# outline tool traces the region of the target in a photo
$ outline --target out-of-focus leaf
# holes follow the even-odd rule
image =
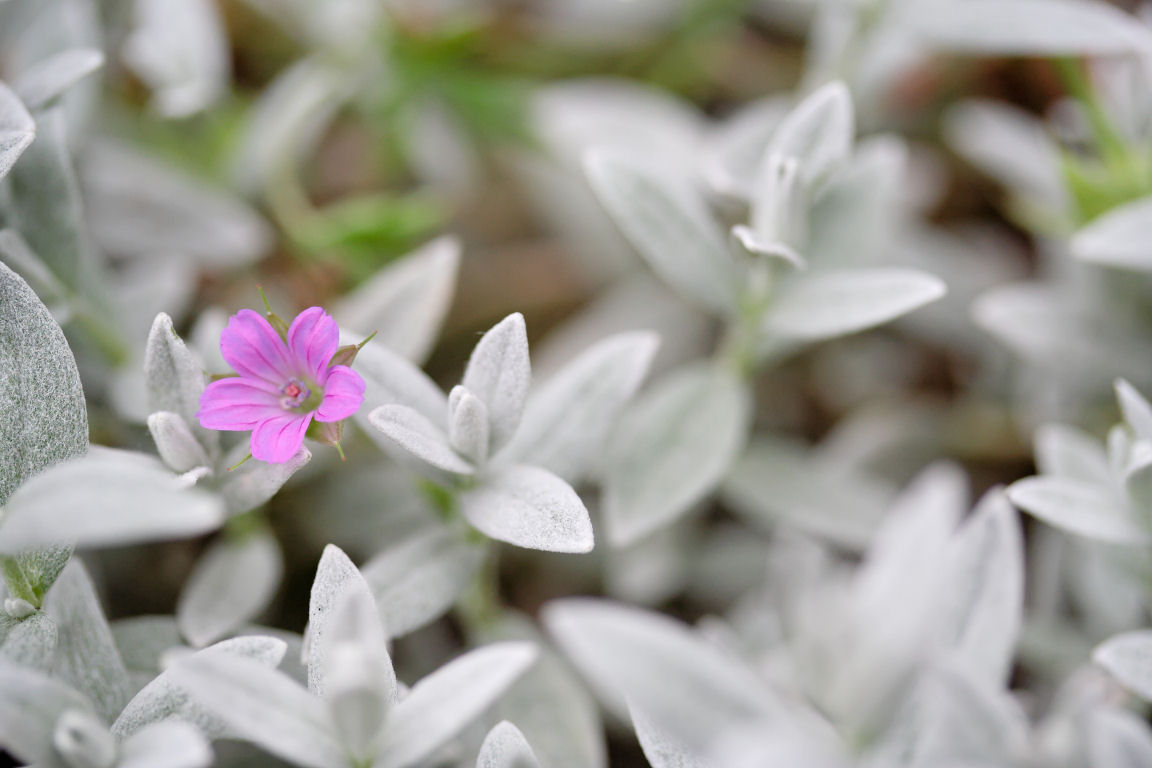
[[[67,144],[63,105],[57,105],[40,112],[37,119],[37,140],[28,147],[18,164],[12,167],[8,180],[11,196],[7,224],[17,229],[51,272],[77,294],[91,297],[101,294],[95,263],[96,255],[86,227],[81,194]]]
[[[87,412],[80,380],[72,354],[60,328],[25,282],[7,267],[0,263],[0,369],[3,373],[0,384],[0,441],[6,448],[0,456],[0,504],[6,504],[10,496],[22,482],[51,465],[84,454],[88,444]]]
[[[1051,56],[1064,55],[1115,55],[1147,52],[1152,46],[1152,36],[1138,19],[1106,3],[1093,0],[960,0],[917,4],[911,17],[911,23],[922,38],[933,47],[974,54]]]
[[[462,248],[460,240],[442,236],[385,268],[342,299],[332,313],[342,327],[364,333],[378,332],[375,340],[408,359],[420,364],[431,350],[453,297]]]
[[[22,153],[34,140],[36,133],[36,125],[25,107],[9,87],[0,82],[0,180],[5,177]]]
[[[677,734],[684,742],[702,751],[721,731],[786,713],[787,707],[757,675],[735,658],[693,634],[688,628],[665,616],[601,600],[574,598],[552,602],[544,609],[543,620],[551,635],[608,707],[620,716],[626,718],[629,704],[643,709],[656,727]]]
[[[609,540],[616,546],[628,545],[679,517],[716,487],[745,442],[749,416],[749,393],[735,375],[710,365],[685,368],[655,384],[652,389],[642,394],[618,421],[609,442],[604,462],[604,514]]]
[[[1087,739],[1090,764],[1112,768],[1139,768],[1152,764],[1152,734],[1146,721],[1127,710],[1102,708],[1088,714]]]
[[[65,710],[74,709],[85,712],[91,711],[91,704],[81,695],[63,682],[41,673],[0,660],[0,743],[17,758],[30,764],[47,765],[59,765],[53,746],[53,733],[57,719]]]
[[[91,580],[79,560],[73,560],[63,571],[46,598],[44,610],[58,626],[58,639],[53,674],[69,683],[92,701],[101,717],[110,722],[119,714],[128,700],[131,690],[127,671],[118,651]]]
[[[893,489],[880,479],[820,458],[816,453],[783,439],[761,435],[752,442],[734,465],[722,488],[724,496],[738,512],[761,524],[782,523],[846,546],[861,548],[868,543],[893,499]]]
[[[413,537],[383,551],[363,566],[362,573],[372,590],[384,619],[385,629],[390,637],[402,636],[431,622],[448,610],[468,585],[485,557],[485,549],[448,530],[436,529]]]
[[[22,71],[13,84],[20,97],[28,109],[34,111],[42,109],[54,100],[58,98],[76,82],[101,68],[104,63],[103,52],[94,48],[76,48],[63,51],[44,60]]]
[[[593,188],[618,225],[657,274],[686,297],[725,316],[736,309],[740,278],[739,271],[722,232],[702,200],[691,186],[675,177],[667,177],[643,165],[611,153],[595,151],[586,158],[586,169]]]
[[[209,0],[134,0],[135,26],[124,45],[124,59],[152,89],[157,110],[166,117],[185,117],[207,108],[224,93],[228,84],[230,61],[227,36],[216,5]]]
[[[120,256],[155,260],[158,254],[179,254],[192,262],[206,267],[223,269],[245,265],[265,254],[271,246],[273,235],[267,223],[244,201],[222,189],[212,187],[165,164],[117,143],[101,140],[88,150],[83,159],[82,178],[91,213],[90,219],[94,236],[104,249]]]
[[[1152,251],[1147,244],[1152,236],[1152,199],[1145,198],[1117,208],[1092,222],[1073,237],[1070,246],[1073,255],[1088,262],[1143,272],[1152,271]]]
[[[283,558],[275,538],[268,529],[260,529],[235,539],[227,536],[218,541],[204,553],[186,582],[177,605],[177,620],[181,633],[193,646],[202,647],[237,629],[258,615],[269,603],[279,585],[283,567]]]
[[[764,322],[764,333],[769,340],[778,339],[812,342],[858,332],[886,323],[942,297],[947,289],[939,279],[920,271],[894,268],[842,269],[798,274],[792,277],[772,304]]]
[[[944,594],[945,607],[941,627],[946,646],[952,649],[956,659],[972,680],[994,687],[1005,685],[1012,666],[1022,621],[1024,590],[1024,561],[1023,538],[1017,513],[1000,491],[995,490],[982,500],[974,514],[963,526],[953,541],[945,567],[952,585]]]
[[[1152,701],[1152,631],[1140,630],[1118,635],[1107,640],[1095,649],[1092,656],[1093,660],[1109,672],[1126,688],[1147,700]]]
[[[1125,501],[1109,488],[1064,477],[1040,476],[1026,478],[1011,485],[1007,491],[1009,499],[1018,507],[1046,522],[1073,533],[1100,541],[1116,544],[1138,545],[1149,542],[1149,535],[1130,514]]]
[[[120,745],[118,768],[206,768],[212,765],[214,760],[213,753],[208,741],[200,731],[190,724],[177,721],[168,721],[151,725],[132,735]]]
[[[851,95],[843,83],[832,82],[813,92],[785,116],[773,133],[764,153],[764,158],[775,155],[798,160],[802,173],[809,184],[818,182],[848,157],[851,151],[855,132],[854,116]]]
[[[586,553],[595,546],[592,525],[586,508],[578,495],[566,482],[546,470],[530,465],[511,465],[495,469],[485,474],[477,486],[459,494],[460,510],[471,524],[490,537],[523,547],[557,552]]]
[[[0,528],[0,552],[13,554],[28,548],[71,543],[83,548],[194,536],[214,529],[223,522],[224,508],[219,498],[200,490],[182,488],[177,478],[157,461],[143,454],[105,449],[55,466],[22,485],[8,501]]]
[[[496,461],[508,459],[530,463],[548,470],[569,482],[578,482],[592,466],[616,418],[642,382],[659,343],[654,333],[636,332],[616,335],[595,344],[558,371],[529,397],[519,429]]]

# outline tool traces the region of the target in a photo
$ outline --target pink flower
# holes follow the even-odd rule
[[[221,337],[221,351],[224,358],[239,375],[213,382],[203,391],[197,416],[204,428],[233,431],[252,431],[250,445],[253,458],[272,463],[285,463],[298,452],[313,418],[320,422],[337,422],[352,416],[362,404],[365,388],[364,380],[346,365],[329,365],[340,343],[337,323],[319,307],[312,307],[300,313],[292,322],[285,341],[264,317],[254,311],[246,309],[231,317]]]

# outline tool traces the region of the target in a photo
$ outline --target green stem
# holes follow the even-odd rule
[[[1129,154],[1127,143],[1106,113],[1089,79],[1083,61],[1074,58],[1062,57],[1055,60],[1057,69],[1069,94],[1081,104],[1092,128],[1093,134],[1105,162],[1115,170],[1122,172],[1126,169]]]
[[[457,605],[457,612],[469,635],[482,634],[493,626],[503,613],[503,604],[500,596],[498,552],[496,548],[490,548],[484,561]]]
[[[37,608],[41,607],[41,599],[34,587],[29,581],[14,557],[0,558],[0,569],[9,592],[12,597],[22,599]]]
[[[740,302],[740,308],[737,315],[730,323],[723,343],[716,356],[731,368],[742,379],[750,379],[755,372],[758,360],[758,351],[762,337],[761,327],[765,313],[770,305],[773,285],[771,265],[759,257],[750,268],[749,286]]]

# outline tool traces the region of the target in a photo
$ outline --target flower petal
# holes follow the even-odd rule
[[[224,379],[210,383],[203,391],[200,401],[200,408],[196,415],[203,427],[207,429],[238,431],[252,430],[261,422],[283,413],[278,394],[261,381],[237,377]]]
[[[264,380],[279,387],[292,378],[295,373],[287,348],[281,338],[265,318],[255,311],[244,309],[231,317],[221,336],[221,353],[228,364],[243,376]]]
[[[292,322],[288,332],[288,342],[293,360],[298,369],[306,373],[319,383],[324,384],[326,369],[339,344],[339,329],[332,317],[319,307],[312,307],[300,313]]]
[[[317,420],[323,422],[333,422],[345,419],[353,415],[363,403],[365,390],[365,382],[359,375],[346,366],[332,366],[329,370],[323,399],[315,414]]]
[[[312,414],[283,413],[260,423],[252,433],[250,444],[251,453],[254,458],[270,463],[283,463],[289,461],[301,448],[305,434],[312,419]]]

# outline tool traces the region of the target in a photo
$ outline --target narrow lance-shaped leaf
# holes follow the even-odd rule
[[[104,62],[103,53],[96,48],[73,48],[58,53],[22,71],[14,82],[14,86],[26,106],[33,111],[41,109],[59,97],[78,81],[101,68]]]
[[[1097,647],[1092,654],[1093,661],[1108,671],[1125,687],[1145,700],[1152,701],[1152,631],[1140,630],[1121,634],[1111,638]]]
[[[462,385],[481,400],[486,406],[490,424],[490,450],[494,452],[508,442],[519,426],[531,381],[528,343],[524,318],[520,313],[513,313],[484,334],[473,350],[462,380]]]
[[[539,763],[524,735],[510,722],[502,721],[489,732],[482,745],[476,764],[477,768],[538,768]]]
[[[380,768],[407,768],[418,764],[468,725],[500,696],[535,660],[537,649],[529,643],[498,643],[469,652],[421,680],[391,712],[386,720],[382,740],[382,749],[377,764]]]

